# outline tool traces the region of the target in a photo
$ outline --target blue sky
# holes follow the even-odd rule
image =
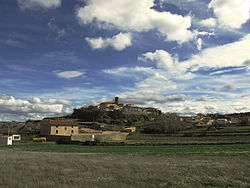
[[[86,105],[95,105],[103,101],[112,100],[115,96],[119,96],[121,102],[153,107],[160,109],[165,112],[172,112],[184,115],[191,115],[197,113],[233,113],[250,111],[250,5],[249,0],[120,0],[78,0],[74,1],[62,0],[0,0],[0,120],[16,120],[39,119],[49,116],[55,116],[69,114],[74,108]]]

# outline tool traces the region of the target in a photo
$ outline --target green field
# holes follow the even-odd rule
[[[170,156],[250,156],[250,144],[231,144],[209,145],[176,145],[154,146],[127,146],[129,145],[121,146],[93,146],[77,145],[65,144],[43,143],[24,143],[22,144],[18,144],[10,146],[1,146],[0,150],[11,151],[20,151],[43,152],[49,152],[72,153],[90,153],[120,155],[140,155],[144,156],[147,155]]]
[[[205,136],[200,134],[208,130],[203,128],[191,130],[186,130],[172,135],[162,134],[142,134],[134,133],[128,136],[125,145],[109,146],[65,144],[57,144],[52,142],[40,143],[35,143],[31,141],[32,136],[26,137],[20,142],[16,142],[11,146],[0,146],[0,186],[5,188],[20,187],[52,188],[56,187],[69,188],[67,187],[105,188],[150,187],[246,187],[250,187],[250,136],[238,133],[248,131],[248,127],[220,128],[220,134],[226,134],[222,136],[215,135]],[[193,136],[183,136],[189,131],[193,131]],[[210,134],[217,134],[218,130],[209,130]],[[236,133],[236,135],[229,135],[226,133]]]
[[[238,187],[250,187],[250,157],[243,155],[249,145],[244,147],[238,146],[230,150],[230,146],[217,148],[211,148],[208,146],[202,149],[195,147],[165,147],[155,148],[142,146],[140,150],[138,147],[124,148],[112,146],[108,148],[78,146],[67,151],[82,152],[84,153],[63,153],[62,149],[65,145],[60,145],[60,149],[51,145],[43,144],[40,151],[50,151],[54,148],[54,152],[25,152],[19,147],[0,150],[0,187],[9,188],[17,187],[24,188],[34,187],[37,188],[52,188],[56,187],[69,188],[75,187],[94,188],[126,188],[141,187],[145,188],[158,187]],[[34,150],[38,149],[39,144],[32,148]],[[199,154],[195,153],[197,149],[203,154]],[[27,150],[32,150],[30,145]],[[147,152],[145,155],[140,152]],[[172,155],[164,155],[167,153]],[[236,156],[233,155],[236,151]],[[46,150],[44,145],[48,148]],[[90,154],[91,152],[96,154]]]

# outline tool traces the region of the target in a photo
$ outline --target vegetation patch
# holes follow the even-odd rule
[[[144,188],[159,187],[250,187],[249,177],[250,171],[250,157],[239,157],[193,156],[151,156],[129,155],[107,155],[62,153],[45,153],[23,152],[7,151],[0,151],[0,181],[2,187],[45,187],[49,188],[56,187],[60,187],[64,188],[69,187],[97,187],[107,188],[114,187],[146,187]]]

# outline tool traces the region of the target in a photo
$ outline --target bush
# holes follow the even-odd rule
[[[160,116],[158,116],[151,121],[150,120],[148,124],[144,126],[143,131],[145,133],[173,133],[177,131],[183,130],[184,129],[189,126],[186,123],[179,121],[179,117],[177,115],[173,114],[163,114]]]

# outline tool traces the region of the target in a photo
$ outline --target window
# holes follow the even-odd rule
[[[72,133],[74,133],[73,129],[71,132]]]
[[[58,125],[55,127],[58,128]]]
[[[65,127],[65,130],[67,130],[67,127]]]
[[[72,124],[72,129],[74,127]]]
[[[58,134],[58,130],[56,130],[56,134]]]

